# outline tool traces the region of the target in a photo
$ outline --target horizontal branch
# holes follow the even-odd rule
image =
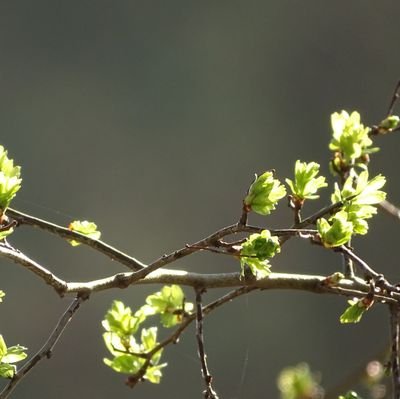
[[[272,273],[265,278],[245,280],[241,276],[239,272],[206,274],[194,273],[181,270],[173,270],[162,268],[155,271],[140,280],[135,279],[136,272],[120,273],[104,278],[86,282],[66,282],[20,252],[0,245],[0,254],[27,268],[41,278],[48,284],[61,296],[68,294],[74,294],[87,295],[109,289],[118,288],[122,289],[132,285],[159,284],[174,284],[206,289],[219,288],[231,288],[250,287],[263,290],[282,289],[299,290],[322,294],[325,293],[342,295],[352,297],[361,297],[369,293],[370,286],[361,280],[352,280],[342,279],[336,285],[329,284],[329,276],[276,273]],[[400,298],[400,294],[392,291],[391,295],[376,295],[375,299],[395,304]]]
[[[65,239],[77,241],[94,249],[130,268],[135,273],[125,274],[119,274],[117,278],[120,286],[128,286],[144,278],[152,272],[193,253],[200,251],[204,248],[212,246],[218,246],[218,241],[227,236],[242,233],[258,233],[265,229],[261,227],[247,225],[235,224],[225,227],[194,243],[186,246],[169,254],[164,255],[147,265],[134,258],[99,240],[96,240],[72,230],[23,213],[8,207],[7,213],[10,217],[17,221],[19,225],[25,225],[37,227]],[[293,236],[301,236],[315,234],[316,230],[295,228],[287,229],[272,229],[270,230],[273,235],[284,237],[284,241]],[[39,270],[33,272],[44,278],[47,283],[53,278],[50,272],[45,276],[41,275]],[[3,253],[9,257],[15,259],[11,254]],[[56,291],[62,292],[62,287]]]

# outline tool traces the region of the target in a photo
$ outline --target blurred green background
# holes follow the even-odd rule
[[[360,111],[366,124],[376,123],[384,116],[396,81],[400,78],[398,3],[391,1],[201,1],[33,1],[0,2],[0,140],[22,169],[24,184],[12,207],[66,226],[72,219],[90,219],[99,225],[105,241],[147,262],[238,220],[242,198],[255,173],[274,168],[280,178],[291,176],[295,159],[320,161],[323,174],[328,175],[330,114],[343,109]],[[255,293],[213,313],[205,322],[209,365],[221,398],[238,399],[278,397],[275,382],[280,368],[304,361],[323,373],[323,384],[329,388],[383,347],[389,336],[387,309],[377,306],[359,325],[341,326],[337,321],[347,302],[342,298],[284,291]],[[142,384],[133,391],[124,386],[123,379],[101,363],[105,355],[100,322],[114,297],[135,308],[140,306],[145,296],[160,287],[135,288],[98,293],[80,310],[59,343],[51,360],[42,362],[15,391],[14,398],[23,398],[200,398],[203,387],[194,336],[189,332],[178,345],[164,351],[168,365],[161,385]],[[2,306],[0,330],[9,344],[26,344],[31,355],[40,348],[71,299],[60,299],[41,280],[17,265],[1,259],[0,288],[8,293]],[[84,247],[72,248],[57,238],[24,227],[11,237],[11,243],[64,279],[78,281],[107,276],[125,269]],[[383,214],[371,223],[371,234],[354,242],[359,254],[393,280],[399,280],[397,248],[399,225]],[[340,256],[300,241],[292,241],[274,263],[274,271],[328,274],[340,269]],[[373,157],[371,172],[388,175],[388,194],[393,201],[400,200],[397,165],[399,136],[393,135],[377,140],[382,151]],[[201,253],[175,264],[192,271],[215,272],[238,270],[237,261]],[[251,221],[274,227],[289,227],[293,218],[284,203],[268,220],[252,217]],[[205,300],[211,300],[223,290],[206,294]],[[326,191],[319,205],[328,203],[330,197]]]

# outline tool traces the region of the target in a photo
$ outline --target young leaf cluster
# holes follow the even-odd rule
[[[244,200],[244,205],[248,211],[253,211],[264,216],[270,214],[272,210],[274,210],[278,201],[286,195],[286,190],[279,180],[275,179],[273,171],[268,171],[259,176],[256,175],[254,182],[250,186],[248,193]]]
[[[294,180],[286,179],[286,182],[289,186],[291,190],[293,196],[297,201],[302,202],[307,199],[316,199],[320,196],[316,194],[319,189],[327,186],[325,177],[321,176],[317,177],[320,167],[319,163],[313,162],[308,163],[297,160],[295,164],[295,176]]]
[[[366,160],[369,154],[378,151],[378,148],[371,147],[373,143],[370,137],[370,128],[364,126],[361,122],[359,113],[355,111],[350,114],[343,110],[340,114],[336,112],[331,115],[331,122],[333,134],[329,147],[335,153],[333,161],[333,170],[339,173],[349,170],[352,166],[359,166],[365,169]]]
[[[323,244],[327,247],[334,247],[342,245],[348,242],[354,234],[365,235],[368,231],[368,225],[367,220],[377,213],[375,205],[382,201],[386,198],[386,193],[380,190],[384,186],[386,179],[380,174],[369,181],[369,175],[367,169],[355,177],[351,176],[347,178],[341,190],[337,184],[335,184],[335,190],[331,198],[333,204],[341,202],[344,203],[342,209],[327,220],[321,217],[317,222],[317,228]]]
[[[3,146],[0,146],[0,211],[0,215],[3,215],[10,204],[11,201],[15,196],[17,192],[21,187],[22,180],[20,177],[20,172],[21,168],[18,166],[14,166],[14,163],[12,159],[8,158],[7,153]]]
[[[171,286],[164,286],[160,292],[150,295],[146,298],[146,303],[143,307],[148,315],[153,314],[159,314],[161,323],[165,328],[170,328],[182,322],[183,317],[188,314],[193,310],[193,303],[186,303],[183,291],[180,287],[176,285]]]
[[[280,252],[280,245],[278,237],[272,236],[269,230],[263,230],[262,232],[250,235],[242,245],[240,252],[240,257],[242,272],[242,277],[244,274],[246,264],[251,271],[252,274],[257,277],[266,277],[270,272],[269,262],[268,260]]]
[[[7,346],[4,339],[0,333],[0,377],[5,378],[13,378],[16,372],[16,367],[14,363],[24,360],[28,355],[24,352],[28,349],[19,345],[8,347]],[[2,302],[2,298],[6,295],[4,292],[0,290],[0,302]]]
[[[7,347],[2,335],[0,333],[0,377],[7,378],[11,378],[15,375],[16,369],[15,363],[25,359],[28,355],[24,352],[28,348],[18,345]]]
[[[400,120],[399,116],[393,115],[389,115],[388,117],[381,121],[379,125],[378,126],[378,133],[381,134],[386,134],[391,132],[395,129],[399,127],[400,121]]]
[[[75,231],[79,233],[87,236],[92,239],[96,240],[100,239],[101,235],[101,232],[97,230],[97,226],[95,223],[91,222],[84,220],[86,221],[74,221],[70,223],[68,227],[71,231]],[[69,241],[72,246],[77,246],[81,244],[75,240],[71,240]]]
[[[7,152],[4,147],[0,145],[0,225],[6,224],[6,220],[4,217],[6,211],[16,194],[21,187],[22,180],[20,177],[20,172],[21,168],[18,166],[14,166],[14,161],[7,156]],[[0,231],[0,240],[2,240],[6,237],[13,232],[13,228],[9,228],[4,230]]]
[[[321,396],[322,389],[319,384],[319,376],[311,372],[309,366],[305,363],[301,363],[293,367],[289,367],[282,370],[278,377],[278,386],[281,396],[280,394],[281,399],[317,398]]]
[[[159,314],[163,327],[172,327],[181,322],[184,316],[193,309],[193,304],[185,302],[183,291],[178,285],[164,286],[161,291],[147,297],[146,304],[134,313],[120,301],[114,301],[111,307],[105,316],[102,325],[106,331],[103,335],[106,347],[112,355],[112,359],[105,358],[104,363],[115,371],[121,373],[133,375],[138,374],[145,367],[143,378],[153,383],[159,383],[162,376],[162,369],[167,363],[160,363],[163,348],[157,349],[158,342],[157,337],[158,327],[142,328],[140,332],[140,340],[137,336],[139,329],[148,316]]]

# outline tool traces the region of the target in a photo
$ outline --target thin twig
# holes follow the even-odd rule
[[[366,262],[359,257],[351,250],[344,245],[336,249],[341,252],[355,263],[361,270],[364,274],[367,279],[372,279],[374,282],[374,286],[378,288],[384,292],[386,292],[390,295],[395,292],[399,293],[400,289],[397,285],[390,284],[384,277],[383,274],[381,274],[372,269]]]
[[[339,252],[341,252],[351,260],[355,262],[366,276],[370,278],[377,279],[382,278],[382,275],[377,272],[370,267],[367,263],[355,254],[352,250],[347,247],[344,245],[336,249]]]
[[[343,253],[343,271],[346,278],[352,279],[355,277],[353,261],[352,260],[349,256],[348,254]],[[349,246],[351,246],[351,238],[347,244]]]
[[[25,255],[21,252],[11,247],[3,245],[0,245],[0,254],[23,266],[38,276],[49,285],[62,297],[67,290],[67,283],[52,273],[47,269],[31,259]]]
[[[297,228],[302,228],[310,225],[315,224],[318,219],[326,215],[329,215],[334,213],[344,206],[344,201],[340,201],[325,207],[321,209],[312,215],[304,219],[299,223],[292,227]]]
[[[390,308],[390,312],[391,340],[391,368],[392,372],[393,394],[393,399],[400,399],[400,358],[399,360],[400,352],[400,309],[398,304],[391,304],[389,310]]]
[[[397,100],[399,99],[400,95],[400,81],[398,81],[395,87],[395,89],[390,102],[387,113],[387,117],[391,116],[393,113],[394,107]]]
[[[100,240],[96,240],[72,230],[46,221],[21,212],[10,208],[7,208],[7,215],[14,219],[20,225],[25,225],[39,228],[53,234],[68,240],[74,240],[80,243],[88,246],[119,262],[132,270],[140,270],[146,267],[146,265],[138,260],[101,241]]]
[[[209,371],[207,360],[207,356],[205,352],[204,340],[203,327],[203,319],[202,296],[202,289],[196,289],[196,336],[198,348],[198,353],[201,365],[202,374],[206,387],[205,391],[203,393],[205,399],[218,399],[218,395],[214,390],[212,386],[212,382],[213,378]]]
[[[181,335],[192,322],[196,320],[197,314],[193,314],[185,317],[177,330],[147,353],[140,355],[147,359],[138,372],[128,377],[126,384],[130,387],[134,387],[138,382],[142,380],[148,368],[151,364],[152,357],[163,348],[172,343],[176,343]],[[242,287],[232,291],[212,302],[203,308],[203,314],[208,314],[219,307],[242,295],[246,294],[256,289],[253,287]]]
[[[55,328],[42,348],[27,362],[24,365],[14,376],[7,386],[3,390],[0,394],[0,399],[6,399],[16,387],[23,379],[39,362],[45,358],[50,358],[54,348],[69,323],[83,301],[87,299],[88,297],[79,296],[74,299],[58,322]]]

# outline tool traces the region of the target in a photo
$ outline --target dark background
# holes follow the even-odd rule
[[[177,1],[49,1],[0,2],[0,120],[1,142],[22,168],[23,186],[12,205],[18,209],[66,226],[73,219],[93,219],[103,232],[103,240],[147,262],[236,221],[240,214],[241,199],[255,173],[275,167],[279,178],[291,176],[295,159],[321,162],[322,173],[328,176],[330,113],[343,109],[360,111],[366,124],[377,123],[384,115],[395,84],[400,77],[398,2],[389,1]],[[359,325],[341,326],[337,320],[347,303],[344,298],[285,291],[256,293],[226,306],[206,319],[206,340],[215,386],[223,399],[278,397],[275,381],[281,367],[306,361],[322,372],[324,385],[330,388],[361,363],[383,347],[388,338],[388,315],[385,307],[376,306]],[[159,286],[108,291],[94,295],[76,316],[56,348],[52,360],[42,362],[13,393],[16,398],[149,398],[200,398],[203,387],[193,334],[188,333],[179,344],[164,351],[168,364],[161,385],[142,384],[133,392],[123,385],[124,376],[116,374],[101,363],[107,353],[102,342],[101,319],[115,297],[136,309]],[[1,259],[0,288],[8,293],[1,307],[0,331],[9,345],[19,343],[27,346],[31,355],[40,348],[71,299],[59,299],[47,285],[20,266]],[[11,243],[64,279],[76,281],[103,277],[125,269],[85,247],[74,248],[54,237],[24,227],[12,236]],[[399,280],[397,251],[399,226],[384,214],[371,222],[371,235],[354,241],[359,254],[393,280]],[[339,255],[293,240],[274,263],[274,271],[328,274],[340,269]],[[373,157],[372,174],[383,172],[389,179],[387,189],[393,202],[400,198],[397,161],[399,137],[393,135],[378,140],[382,151]],[[201,253],[180,262],[175,266],[201,272],[238,270],[237,261]],[[283,201],[276,214],[266,220],[254,217],[250,220],[273,227],[289,227],[292,218]],[[319,204],[308,207],[309,212],[330,200],[327,189]],[[212,300],[221,291],[208,293],[205,299]]]

